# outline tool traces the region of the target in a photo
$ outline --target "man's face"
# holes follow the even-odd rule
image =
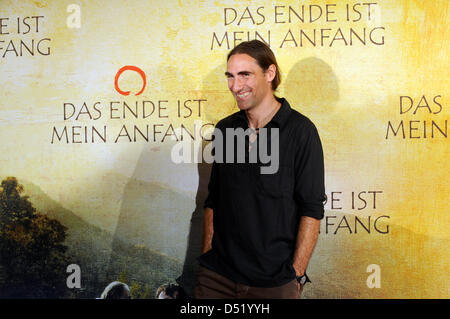
[[[239,109],[244,110],[249,110],[259,105],[264,99],[273,95],[271,84],[274,74],[272,67],[270,67],[265,73],[263,70],[258,64],[256,60],[247,54],[233,54],[228,61],[226,74],[228,81],[228,87],[236,99]]]

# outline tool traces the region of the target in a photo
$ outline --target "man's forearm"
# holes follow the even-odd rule
[[[203,242],[203,246],[202,253],[204,253],[211,249],[212,245],[213,231],[214,233],[213,226],[213,209],[206,207],[204,213],[204,224],[203,231],[204,229]]]
[[[300,221],[297,238],[296,245],[293,262],[293,266],[295,270],[297,275],[300,276],[304,274],[314,249],[316,242],[317,242],[320,225],[320,220],[307,216],[302,216]]]

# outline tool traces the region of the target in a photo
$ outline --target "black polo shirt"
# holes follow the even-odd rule
[[[309,119],[291,108],[288,102],[283,97],[277,100],[283,104],[265,128],[279,128],[279,170],[273,174],[261,174],[261,165],[267,165],[260,162],[250,163],[247,151],[245,163],[225,163],[215,158],[208,187],[209,193],[204,205],[213,209],[213,220],[214,232],[211,250],[199,257],[200,264],[236,282],[257,287],[273,287],[282,285],[295,278],[295,271],[292,265],[300,217],[305,215],[322,220],[324,213],[323,204],[325,200],[323,151],[317,129]],[[216,126],[226,138],[226,128],[237,128],[248,129],[247,118],[244,111],[239,111],[221,120]],[[270,150],[270,137],[267,141]]]

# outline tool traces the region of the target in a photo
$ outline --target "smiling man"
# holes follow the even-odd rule
[[[326,198],[324,186],[324,167],[322,147],[318,133],[313,123],[300,113],[292,109],[286,99],[276,97],[274,93],[281,81],[280,71],[274,55],[270,48],[262,42],[255,40],[239,44],[228,55],[226,75],[229,88],[241,110],[220,121],[215,127],[222,132],[240,129],[250,133],[246,139],[245,163],[224,161],[216,157],[213,164],[208,188],[209,194],[205,203],[203,255],[199,257],[200,267],[194,292],[195,298],[300,298],[303,286],[308,280],[306,269],[317,240],[320,223],[324,213],[323,203]],[[276,156],[279,162],[276,172],[264,175],[261,170],[265,165],[259,157],[257,162],[249,161],[251,152],[262,147],[272,150],[271,158]],[[264,139],[262,133],[267,131],[269,136],[276,134],[277,139]]]

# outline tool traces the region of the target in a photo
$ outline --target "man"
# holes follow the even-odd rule
[[[226,73],[229,88],[235,98],[240,111],[220,121],[215,127],[226,136],[226,129],[243,129],[250,133],[246,141],[245,163],[224,162],[215,157],[208,186],[209,194],[205,204],[203,255],[199,257],[200,268],[194,293],[195,298],[300,298],[303,285],[307,282],[306,269],[318,237],[320,221],[323,217],[323,203],[325,199],[323,154],[320,140],[316,128],[310,120],[291,108],[286,99],[275,97],[274,92],[280,83],[280,72],[273,52],[262,42],[256,40],[241,43],[229,53]],[[274,174],[263,174],[261,168],[266,166],[260,159],[255,163],[248,160],[252,151],[262,146],[261,142],[268,144],[267,148],[272,150],[272,159],[276,155],[280,165]],[[263,141],[259,133],[264,130],[279,139]],[[230,143],[225,137],[225,144]]]

